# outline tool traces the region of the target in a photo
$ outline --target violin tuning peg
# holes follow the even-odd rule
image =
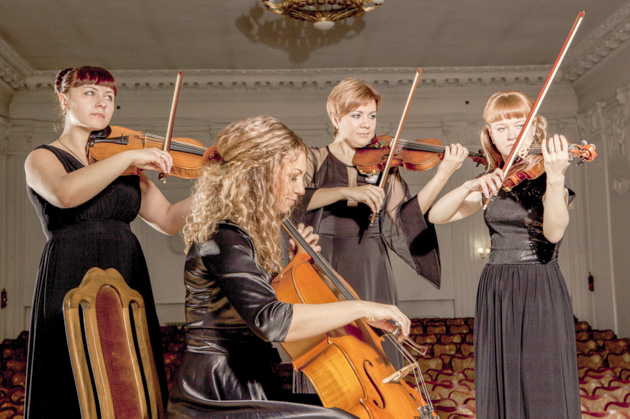
[[[577,163],[576,161],[576,166],[580,167],[581,166],[584,164],[584,160],[580,159],[578,159]]]
[[[585,146],[589,143],[585,140],[582,140],[580,143],[580,145]]]

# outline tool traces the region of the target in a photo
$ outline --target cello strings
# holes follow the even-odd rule
[[[418,368],[413,368],[414,380],[416,384],[416,387],[420,393],[425,398],[425,402],[432,412],[434,409],[420,366],[408,350],[405,349],[401,342],[397,340],[390,331],[385,335],[402,355],[405,360],[410,364],[416,364]],[[422,354],[418,349],[418,346],[415,342],[411,343],[412,341],[408,338],[403,342],[415,349]]]
[[[323,272],[338,287],[340,292],[347,298],[349,296],[355,299],[354,295],[347,285],[325,259],[315,252],[299,233],[291,221],[285,220],[283,224],[289,233],[297,243],[299,243],[302,247],[313,259]],[[416,364],[418,368],[413,368],[414,378],[416,385],[416,389],[424,400],[425,405],[420,408],[428,408],[431,413],[434,410],[424,378],[417,363],[409,351],[407,351],[391,332],[386,332],[384,336],[392,342],[396,348],[402,355],[405,360],[410,364]],[[413,345],[407,342],[412,348]],[[332,277],[337,280],[333,281]]]

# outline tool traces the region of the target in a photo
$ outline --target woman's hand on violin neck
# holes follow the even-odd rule
[[[543,140],[541,146],[544,162],[544,166],[548,181],[561,181],[564,185],[564,175],[569,165],[569,159],[568,142],[564,136],[557,134],[547,140]]]
[[[315,233],[312,226],[306,226],[302,223],[298,223],[297,229],[300,234],[304,239],[309,246],[317,253],[321,253],[321,247],[317,244],[319,239],[319,235]],[[298,250],[296,243],[293,239],[289,239],[290,248],[289,251],[289,259],[293,259],[296,254]]]
[[[379,212],[383,204],[385,193],[383,189],[373,185],[365,185],[361,186],[344,188],[344,197],[349,201],[360,202],[369,206],[373,213]]]
[[[142,170],[152,170],[169,174],[173,165],[173,160],[170,154],[157,148],[150,148],[149,149],[129,150],[119,154],[126,154],[130,159],[130,165]]]
[[[470,192],[481,192],[484,198],[487,199],[497,195],[501,188],[504,177],[503,169],[497,168],[492,172],[484,175],[478,178],[467,181],[465,184],[468,188]]]
[[[459,169],[467,157],[469,153],[468,149],[460,144],[453,144],[444,147],[444,155],[442,161],[439,165],[436,173],[450,178],[453,173]]]
[[[363,300],[365,313],[364,318],[369,325],[391,332],[395,332],[398,327],[397,335],[397,339],[401,342],[409,336],[411,323],[408,317],[402,313],[397,306],[366,301]]]

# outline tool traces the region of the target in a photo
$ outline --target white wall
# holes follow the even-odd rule
[[[375,85],[385,100],[378,118],[378,134],[394,134],[416,69],[339,69],[308,72],[274,71],[238,72],[186,71],[173,136],[194,138],[209,146],[217,132],[230,121],[259,114],[268,114],[283,120],[312,146],[323,145],[330,141],[332,130],[325,113],[325,99],[336,82],[348,76],[359,77]],[[0,169],[4,175],[2,191],[2,274],[0,285],[9,291],[9,308],[4,310],[0,324],[0,337],[12,337],[27,328],[34,283],[44,238],[33,208],[26,197],[22,165],[28,150],[57,138],[51,130],[53,117],[52,73],[35,73],[26,80],[27,88],[17,92],[10,103],[10,120],[5,123]],[[403,132],[403,138],[412,139],[435,137],[446,143],[459,142],[477,151],[481,111],[488,97],[495,91],[516,88],[536,97],[548,72],[548,67],[523,67],[519,68],[446,69],[425,69]],[[393,255],[402,309],[411,316],[473,316],[477,280],[485,262],[476,254],[476,248],[489,245],[487,229],[480,215],[450,225],[438,226],[443,272],[442,289],[437,290],[421,280]],[[615,310],[606,302],[613,294],[612,274],[604,271],[612,262],[614,255],[604,262],[594,260],[593,255],[606,247],[592,243],[601,218],[592,219],[594,210],[586,199],[603,191],[587,174],[597,169],[586,167],[569,169],[569,178],[578,194],[570,225],[561,250],[560,263],[572,297],[574,311],[578,318],[616,329]],[[120,87],[113,124],[158,134],[165,132],[175,72],[114,72]],[[183,256],[179,237],[162,236],[137,219],[132,225],[141,242],[148,261],[161,323],[182,322],[184,290],[182,283]],[[578,138],[578,100],[570,82],[558,81],[551,90],[540,112],[550,119],[551,131],[565,133],[570,139]],[[162,190],[171,201],[186,197],[192,185],[191,181],[170,178]],[[481,171],[469,160],[447,185],[447,190]],[[434,171],[403,174],[414,192],[427,182]],[[589,271],[593,271],[597,282],[595,295],[587,290],[586,279]],[[620,237],[606,235],[611,229],[603,228],[602,239],[609,244]],[[604,137],[592,137],[600,149]],[[602,315],[596,313],[598,304],[606,305]],[[597,198],[601,202],[609,202],[606,194]],[[600,159],[591,166],[602,164]]]

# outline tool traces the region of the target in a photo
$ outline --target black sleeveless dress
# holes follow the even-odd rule
[[[130,222],[134,220],[140,208],[141,198],[138,176],[121,176],[89,201],[74,208],[63,209],[54,206],[28,187],[28,194],[38,214],[47,240],[40,263],[34,296],[28,350],[25,407],[25,418],[80,418],[80,413],[66,339],[62,307],[65,294],[79,285],[87,271],[92,267],[113,268],[119,271],[130,287],[140,292],[144,299],[153,352],[163,393],[163,399],[167,400],[167,390],[159,325],[146,263],[139,242],[130,228]],[[68,173],[83,167],[82,163],[68,153],[54,147],[45,145],[40,147],[50,151],[60,160]]]
[[[580,403],[574,323],[569,295],[557,261],[559,244],[547,241],[542,232],[543,209],[542,198],[546,188],[546,175],[532,181],[525,181],[512,192],[501,191],[490,203],[484,216],[491,234],[491,251],[488,262],[482,273],[478,289],[474,332],[475,382],[477,417],[487,419],[535,418],[557,418],[572,419],[580,417]],[[574,192],[569,187],[569,201],[574,199]]]

